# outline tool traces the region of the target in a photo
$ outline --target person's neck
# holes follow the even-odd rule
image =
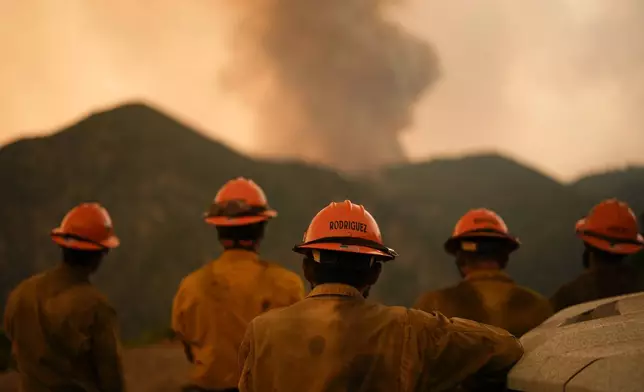
[[[353,287],[360,292],[364,298],[368,298],[368,297],[370,293],[371,286],[368,285],[363,287],[359,288],[349,285],[345,283],[336,283],[349,286]],[[324,284],[326,283],[317,284],[313,282],[309,281],[308,282],[310,286],[310,290],[312,290],[316,287]],[[326,284],[335,284],[333,283],[327,283]]]
[[[466,266],[462,268],[462,272],[465,278],[466,277],[473,274],[489,272],[498,272],[502,271],[502,270],[498,263],[494,261],[481,261],[476,263],[476,265]]]
[[[61,262],[60,267],[62,269],[67,273],[72,276],[76,278],[81,280],[85,280],[89,281],[90,276],[95,272],[88,266],[74,266],[69,264],[65,262]]]
[[[259,254],[259,252],[257,248],[249,247],[250,248],[242,247],[227,247],[229,248],[224,248],[224,252],[229,252],[227,253],[236,252],[248,252],[256,254]]]
[[[245,240],[241,241],[229,240],[220,240],[220,241],[225,251],[232,250],[239,250],[252,252],[259,253],[259,241],[255,241]]]
[[[624,264],[620,261],[608,261],[600,259],[592,258],[591,259],[589,265],[589,269],[592,270],[611,268],[616,268],[621,266]]]

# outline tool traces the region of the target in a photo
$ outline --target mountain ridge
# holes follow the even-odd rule
[[[579,241],[574,237],[574,224],[596,201],[596,194],[578,184],[566,185],[500,154],[484,154],[457,159],[441,159],[384,168],[374,178],[343,174],[325,167],[290,160],[254,159],[235,151],[145,104],[128,102],[124,107],[98,112],[51,136],[24,139],[0,148],[0,219],[4,220],[0,233],[0,300],[3,304],[9,290],[21,279],[53,264],[59,255],[47,235],[72,205],[89,200],[98,200],[110,210],[123,246],[111,254],[95,280],[114,302],[123,323],[125,336],[133,337],[167,323],[171,299],[181,278],[220,252],[213,229],[203,223],[201,216],[221,185],[232,177],[248,176],[261,185],[279,216],[269,226],[262,255],[300,273],[299,258],[289,250],[298,241],[313,215],[330,202],[348,199],[365,205],[378,220],[386,243],[402,254],[399,260],[386,266],[381,282],[374,288],[374,297],[387,303],[409,305],[424,290],[447,286],[459,279],[452,259],[441,250],[457,219],[470,208],[485,207],[496,209],[525,244],[512,258],[509,272],[520,282],[548,295],[581,270]]]

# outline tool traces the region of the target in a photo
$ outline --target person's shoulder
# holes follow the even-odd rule
[[[427,291],[420,295],[413,307],[420,310],[429,311],[434,310],[442,304],[450,303],[450,299],[458,296],[458,292],[462,289],[460,285],[453,285],[433,290]]]
[[[69,295],[73,300],[79,304],[84,304],[88,307],[94,308],[98,310],[113,310],[113,307],[107,296],[91,283],[75,286],[69,291]]]
[[[51,272],[53,270],[47,270],[42,272],[32,275],[26,278],[16,285],[13,291],[17,291],[40,284]]]
[[[302,279],[298,274],[291,270],[285,267],[279,263],[262,259],[261,261],[265,266],[266,272],[276,283],[281,284],[279,283],[294,284],[298,286],[304,285]]]
[[[543,295],[535,290],[531,289],[531,288],[519,285],[518,285],[514,288],[514,292],[518,294],[522,295],[534,301],[540,302],[547,301],[549,300]]]
[[[31,292],[32,293],[36,291],[38,287],[46,276],[50,273],[50,270],[46,270],[48,271],[41,272],[28,277],[17,284],[10,292],[7,301],[10,302],[18,301],[26,295]]]
[[[416,319],[421,323],[428,321],[432,318],[428,313],[422,310],[410,308],[402,306],[395,306],[385,305],[378,302],[366,300],[365,303],[365,314],[376,315],[376,317],[384,323],[388,322],[402,325],[415,324]]]
[[[382,304],[375,302],[367,301],[368,304],[376,311],[387,314],[394,318],[399,319],[407,319],[411,313],[418,312],[425,313],[420,310],[409,308],[402,306],[391,306]]]
[[[521,312],[524,311],[528,311],[533,317],[543,319],[549,317],[554,311],[551,301],[546,297],[538,292],[527,287],[517,286],[510,292],[510,297],[508,298],[509,312],[517,311]]]
[[[179,290],[190,290],[190,289],[201,285],[205,279],[208,279],[212,277],[211,268],[211,264],[215,261],[211,261],[207,263],[192,271],[186,275],[180,280],[179,285]]]
[[[413,325],[424,327],[430,326],[432,327],[436,327],[448,320],[441,312],[434,310],[429,311],[420,309],[412,308],[407,309],[403,308],[405,311],[405,316],[409,321]]]
[[[549,301],[552,306],[553,312],[557,312],[572,305],[584,302],[584,293],[587,289],[587,287],[592,287],[592,282],[588,279],[592,276],[586,271],[585,272],[560,286],[551,297]]]
[[[10,317],[15,313],[16,307],[18,303],[24,300],[26,292],[33,290],[34,285],[39,279],[42,274],[38,274],[27,278],[22,281],[12,288],[7,297],[5,305],[5,317]]]
[[[291,319],[301,314],[301,310],[297,308],[302,305],[303,301],[301,301],[294,304],[287,306],[272,308],[260,314],[253,319],[250,323],[254,328],[260,328],[264,327],[269,326],[274,323],[281,323],[285,319]]]
[[[592,279],[592,274],[585,270],[584,272],[570,280],[561,285],[555,292],[554,297],[565,295],[571,295],[577,292],[590,284],[590,282]]]
[[[428,312],[416,309],[409,309],[407,315],[411,328],[417,332],[429,336],[437,337],[452,333],[465,334],[478,334],[483,333],[487,334],[491,333],[507,335],[511,336],[508,332],[500,328],[475,321],[459,317],[448,317],[440,311],[432,311]]]
[[[72,318],[78,318],[79,322],[88,324],[95,320],[116,320],[116,310],[105,294],[100,291],[97,287],[88,282],[84,284],[75,285],[71,287],[59,296],[50,306],[59,308],[61,312]]]
[[[293,277],[300,277],[296,273],[289,269],[283,266],[283,264],[272,260],[261,259],[261,262],[265,267],[268,272],[273,274]]]
[[[395,316],[398,321],[406,325],[417,333],[433,335],[443,333],[446,331],[476,329],[476,323],[472,321],[472,325],[468,324],[469,320],[464,321],[458,318],[450,319],[438,310],[424,310],[415,308],[395,307],[388,307],[391,314]]]
[[[18,296],[25,290],[29,288],[35,284],[40,278],[43,274],[39,274],[37,275],[31,276],[25,279],[20,282],[14,287],[12,288],[10,293],[10,297],[14,297],[14,298]]]
[[[437,298],[443,297],[445,293],[450,291],[454,289],[454,287],[444,287],[446,288],[442,288],[433,290],[429,290],[422,293],[418,298],[418,302],[423,302],[433,300]]]

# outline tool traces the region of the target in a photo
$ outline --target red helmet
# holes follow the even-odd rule
[[[395,251],[383,245],[382,237],[377,223],[371,214],[361,205],[355,204],[348,200],[341,203],[333,202],[319,212],[312,220],[303,238],[303,242],[293,248],[296,253],[307,254],[312,250],[326,250],[355,253],[375,256],[379,259],[385,261],[393,260],[397,255]]]
[[[633,212],[626,203],[614,199],[610,199],[600,203],[593,208],[587,217],[577,222],[576,227],[576,232],[579,238],[589,245],[596,248],[607,252],[626,255],[636,253],[644,248],[644,238],[639,232],[638,222]]]
[[[239,176],[238,178],[228,181],[218,192],[209,210],[205,215],[205,221],[210,224],[218,226],[242,226],[265,221],[277,216],[277,212],[269,207],[266,197],[262,189],[251,180]]]
[[[518,249],[520,245],[519,239],[510,234],[507,226],[502,218],[493,211],[486,209],[473,209],[466,213],[458,222],[454,229],[452,236],[445,242],[444,247],[448,253],[454,254],[462,248],[462,240],[466,239],[489,238],[500,238],[507,241],[509,253]],[[463,249],[466,250],[476,250],[473,248]]]
[[[111,219],[106,209],[97,203],[83,203],[69,211],[64,218],[60,226],[51,232],[51,236],[54,242],[64,247],[69,248],[83,250],[100,250],[114,248],[118,247],[120,243],[118,238],[115,236]]]

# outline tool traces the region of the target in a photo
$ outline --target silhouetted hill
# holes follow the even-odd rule
[[[511,231],[522,240],[523,246],[512,258],[509,269],[517,280],[550,295],[560,284],[579,272],[581,266],[578,262],[580,248],[574,238],[573,224],[583,213],[585,201],[576,192],[538,172],[499,155],[479,155],[458,159],[441,159],[413,165],[397,166],[385,171],[383,180],[391,190],[393,197],[406,215],[418,219],[422,229],[415,238],[415,242],[424,243],[426,253],[434,254],[432,259],[428,258],[418,266],[424,269],[425,283],[432,286],[439,285],[445,275],[450,274],[455,281],[458,277],[451,257],[439,251],[459,218],[470,209],[482,207],[493,209],[503,216]]]
[[[490,155],[396,166],[382,171],[373,179],[348,178],[328,169],[299,163],[254,160],[236,153],[143,104],[127,104],[89,117],[49,137],[22,140],[0,149],[0,220],[0,300],[3,304],[10,289],[24,277],[53,265],[59,258],[58,250],[47,235],[69,208],[80,202],[98,200],[110,210],[123,246],[111,254],[97,277],[97,284],[108,294],[118,311],[127,337],[139,336],[141,332],[168,325],[171,300],[181,278],[219,253],[214,229],[203,223],[202,215],[222,183],[237,176],[249,176],[263,186],[272,205],[279,211],[279,217],[270,224],[262,251],[263,255],[299,272],[299,258],[289,250],[299,240],[311,217],[332,200],[340,201],[348,198],[366,205],[380,222],[387,244],[399,251],[400,259],[386,266],[381,282],[375,287],[374,296],[389,303],[409,304],[424,290],[445,286],[458,278],[452,260],[443,253],[442,245],[459,217],[470,208],[489,206],[503,215],[513,232],[522,238],[524,246],[511,261],[511,272],[523,283],[548,294],[580,271],[580,244],[574,237],[573,226],[595,200],[582,195],[577,185],[569,188],[531,169],[503,157]]]
[[[613,197],[616,197],[629,203],[634,210],[639,213],[644,213],[644,167],[630,167],[625,169],[587,176],[579,180],[573,184],[574,188],[579,192],[590,196],[597,200]]]
[[[202,222],[202,215],[220,186],[226,181],[239,175],[251,177],[261,184],[280,215],[269,227],[263,254],[299,272],[298,257],[289,250],[299,240],[311,217],[331,200],[356,199],[369,204],[374,194],[366,184],[345,179],[335,172],[302,164],[253,161],[189,129],[183,125],[144,105],[131,104],[92,116],[67,129],[48,137],[20,141],[0,149],[0,181],[2,185],[0,217],[3,223],[0,232],[0,298],[3,304],[8,291],[21,279],[58,261],[58,251],[47,235],[69,208],[82,201],[98,200],[110,210],[123,245],[110,256],[97,278],[98,283],[115,303],[124,322],[126,336],[132,336],[142,330],[167,323],[172,297],[181,278],[211,258],[218,252],[215,230]]]

